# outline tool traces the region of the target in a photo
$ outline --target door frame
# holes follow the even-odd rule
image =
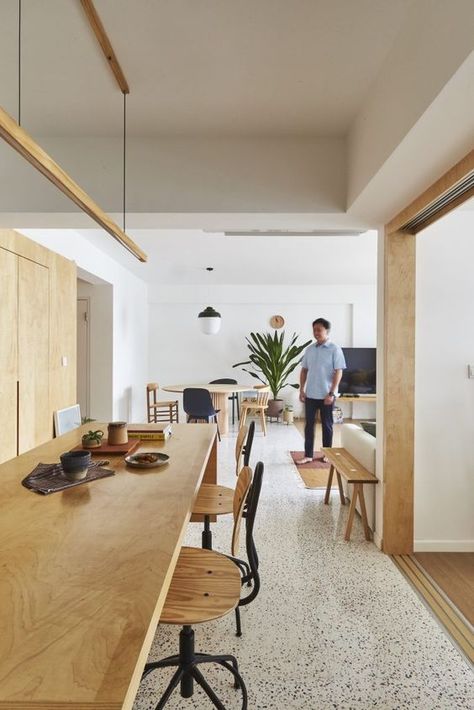
[[[456,194],[454,188],[460,189],[460,183],[474,175],[474,149],[443,175],[409,205],[386,224],[384,234],[384,357],[383,380],[383,551],[389,554],[412,554],[414,542],[414,476],[415,358],[416,264],[416,237],[425,228],[472,197],[474,193],[472,186],[460,194]],[[432,214],[427,214],[427,207],[432,207]]]
[[[86,356],[87,369],[86,388],[86,411],[81,413],[82,418],[85,416],[90,417],[91,393],[91,370],[90,325],[90,296],[77,296],[77,302],[82,301],[87,302],[87,311],[88,315],[87,324],[87,333]],[[77,367],[77,372],[79,371],[79,367]],[[79,365],[78,360],[77,363]],[[76,357],[77,359],[77,352]]]

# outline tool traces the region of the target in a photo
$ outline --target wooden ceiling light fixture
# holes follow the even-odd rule
[[[143,262],[147,262],[147,256],[138,246],[90,197],[41,147],[4,109],[0,107],[0,137],[4,140],[30,163],[34,167],[46,177],[61,191],[125,248],[138,259]],[[114,67],[117,66],[124,83],[119,84],[123,94],[129,93],[129,88],[118,63],[107,39],[111,52],[109,56],[115,58],[114,64],[109,60],[116,76]],[[81,1],[83,6],[91,6],[99,22],[99,26],[103,28],[91,2]]]
[[[80,0],[82,6],[91,27],[98,41],[106,59],[114,75],[120,89],[123,94],[130,94],[129,86],[104,27],[92,1],[93,0]]]

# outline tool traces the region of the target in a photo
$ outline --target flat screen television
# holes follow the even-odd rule
[[[342,378],[339,387],[339,394],[376,394],[376,348],[342,348],[346,362],[347,367],[343,372]]]

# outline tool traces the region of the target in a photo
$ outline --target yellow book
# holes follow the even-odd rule
[[[153,440],[162,441],[167,439],[171,435],[172,431],[171,424],[152,424],[128,424],[128,435],[129,439],[138,439],[151,441]]]

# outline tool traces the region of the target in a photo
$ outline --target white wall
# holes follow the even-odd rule
[[[143,281],[95,247],[89,241],[73,230],[35,230],[18,227],[19,231],[50,249],[76,262],[82,279],[97,283],[111,285],[113,291],[111,316],[113,320],[112,360],[108,344],[109,331],[104,331],[104,347],[93,351],[100,361],[97,366],[108,367],[112,373],[112,393],[97,411],[91,409],[92,416],[103,417],[107,420],[143,421],[146,413],[145,394],[148,365],[148,287]]]
[[[346,204],[346,160],[345,141],[341,138],[186,138],[144,139],[131,136],[127,143],[127,212],[132,213],[246,212],[311,213],[344,213]],[[122,208],[122,138],[99,137],[69,138],[35,137],[40,144],[106,212],[120,212]],[[76,207],[38,172],[6,144],[0,142],[0,212],[74,212]]]
[[[411,4],[408,16],[397,40],[387,56],[372,87],[351,127],[348,143],[349,172],[348,177],[348,204],[352,205],[377,172],[435,99],[441,90],[473,51],[474,11],[472,0],[457,0],[451,3],[444,0],[418,0]],[[436,153],[439,148],[437,144],[431,143],[431,149]],[[416,171],[418,167],[416,160],[411,167]],[[464,117],[461,113],[458,117],[460,123]],[[403,186],[398,185],[399,190],[403,192]]]
[[[474,381],[467,378],[467,365],[474,362],[474,304],[473,275],[474,253],[474,211],[457,210],[420,234],[417,239],[416,383],[415,400],[415,550],[474,551]]]
[[[312,339],[312,321],[319,316],[327,317],[333,324],[332,338],[342,346],[375,347],[376,333],[376,298],[375,285],[318,286],[314,285],[290,286],[283,284],[279,286],[244,285],[205,287],[201,286],[171,287],[150,287],[150,362],[149,379],[163,384],[180,383],[204,383],[220,377],[232,377],[251,387],[259,383],[240,369],[231,367],[234,363],[247,359],[248,352],[244,338],[252,331],[272,331],[268,321],[272,315],[279,314],[286,319],[285,329],[287,338],[294,332],[300,334],[300,343]],[[221,333],[215,336],[204,335],[199,331],[197,315],[207,305],[213,305],[222,315]],[[297,391],[289,387],[282,390],[282,398],[294,405],[296,413],[302,413]],[[369,406],[360,404],[361,416],[373,416]],[[299,382],[299,367],[290,381]]]

